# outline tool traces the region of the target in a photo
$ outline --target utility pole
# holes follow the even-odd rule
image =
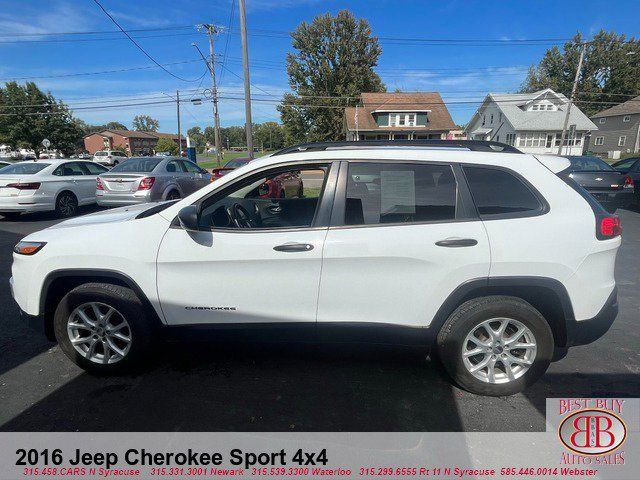
[[[245,102],[245,121],[246,141],[250,159],[254,157],[252,135],[251,99],[249,68],[248,47],[246,25],[245,0],[238,0],[239,9],[243,60],[244,80]]]
[[[580,77],[583,61],[586,50],[586,47],[589,42],[584,42],[581,49],[578,64],[569,102],[567,106],[563,127],[560,140],[560,144],[558,148],[558,155],[562,155],[563,145],[564,147],[564,141],[568,125],[571,107],[574,100],[579,78]],[[567,144],[569,143],[567,139]]]
[[[216,25],[210,24],[205,24],[201,27],[207,30],[209,42],[209,60],[207,61],[202,53],[195,43],[191,45],[196,47],[205,62],[206,63],[210,73],[212,85],[211,89],[212,93],[213,112],[214,122],[214,139],[216,151],[217,165],[221,166],[222,153],[221,155],[222,145],[220,139],[220,123],[218,109],[218,99],[216,78],[215,69],[214,36],[218,34],[220,30]]]
[[[180,103],[179,92],[180,91],[176,90],[176,97],[177,119],[178,136],[179,144],[179,151],[178,153],[180,157],[182,154],[182,138],[181,129],[180,108]]]

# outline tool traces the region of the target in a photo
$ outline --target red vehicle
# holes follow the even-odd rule
[[[303,183],[298,172],[287,172],[267,180],[259,187],[259,192],[260,198],[288,198],[296,196],[303,197]],[[223,167],[212,169],[212,174],[211,181],[218,179],[235,169],[245,165],[253,159],[246,157],[238,157],[227,162]]]
[[[303,183],[300,177],[300,173],[296,171],[294,172],[287,172],[267,180],[259,187],[260,198],[282,198],[303,197]]]
[[[212,174],[211,181],[213,181],[220,178],[236,168],[243,166],[250,162],[252,159],[248,157],[238,157],[230,160],[222,167],[212,169]]]

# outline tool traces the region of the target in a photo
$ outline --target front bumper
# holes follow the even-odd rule
[[[597,315],[589,319],[577,321],[573,319],[567,322],[567,346],[573,346],[586,345],[591,343],[603,336],[609,329],[617,316],[619,309],[617,299],[617,288],[614,288],[604,305]]]

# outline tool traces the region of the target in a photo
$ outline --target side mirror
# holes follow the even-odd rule
[[[199,230],[198,213],[198,207],[194,205],[190,205],[182,208],[179,212],[177,216],[179,222],[181,227],[185,230],[190,231],[195,231]]]

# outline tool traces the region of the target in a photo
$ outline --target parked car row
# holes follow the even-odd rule
[[[191,194],[211,181],[211,175],[191,161],[175,157],[143,157],[125,159],[110,170],[106,166],[90,161],[70,159],[48,159],[8,164],[0,169],[0,213],[6,218],[16,217],[23,213],[42,211],[54,211],[61,218],[74,216],[79,206],[97,203],[102,206],[122,206],[152,201],[175,200]]]

